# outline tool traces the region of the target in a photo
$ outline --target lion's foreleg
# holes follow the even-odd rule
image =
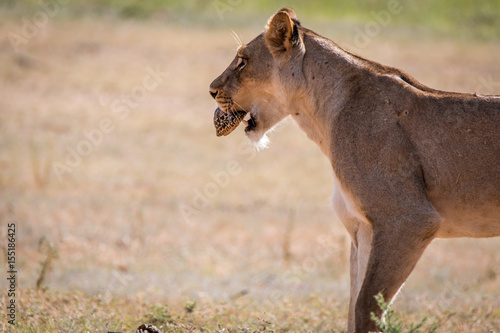
[[[355,332],[361,333],[377,331],[375,324],[369,316],[372,311],[381,318],[382,314],[374,296],[381,292],[386,302],[390,302],[412,271],[424,250],[434,237],[439,223],[439,217],[434,214],[412,214],[411,217],[389,218],[382,222],[378,220],[373,222],[373,235],[371,251],[365,277],[355,307]]]
[[[350,264],[350,298],[348,320],[348,332],[353,333],[355,328],[355,306],[366,272],[370,252],[372,233],[371,228],[372,227],[362,222],[358,223],[358,228],[354,233],[351,245]]]

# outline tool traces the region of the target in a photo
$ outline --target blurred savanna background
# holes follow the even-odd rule
[[[0,271],[0,332],[132,332],[142,323],[156,324],[164,332],[266,331],[285,332],[343,332],[346,328],[349,286],[348,275],[349,239],[329,204],[333,176],[327,160],[291,120],[286,122],[270,135],[271,147],[256,153],[248,143],[241,127],[228,137],[216,138],[212,120],[215,103],[207,92],[209,84],[232,60],[238,45],[232,36],[234,31],[245,44],[262,31],[269,17],[282,6],[294,7],[303,25],[364,57],[405,70],[421,82],[437,89],[500,95],[500,1],[404,0],[329,1],[169,0],[128,1],[108,0],[0,0],[0,246],[7,249],[7,225],[15,222],[17,284],[16,293],[16,327],[7,323],[7,266]],[[432,243],[392,306],[406,325],[428,316],[426,327],[437,326],[437,332],[500,332],[500,239],[477,239],[437,240]]]

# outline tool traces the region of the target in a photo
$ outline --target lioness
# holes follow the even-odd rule
[[[426,87],[402,71],[367,60],[346,51],[333,42],[301,26],[293,9],[283,8],[271,17],[264,32],[249,43],[241,46],[231,64],[210,86],[210,93],[218,104],[216,115],[225,114],[231,119],[231,128],[219,132],[226,136],[246,115],[246,134],[254,143],[264,139],[266,132],[290,114],[311,140],[317,143],[332,165],[334,176],[333,206],[352,239],[350,263],[351,284],[348,323],[348,332],[367,332],[378,330],[370,317],[370,311],[383,316],[373,296],[381,292],[387,301],[393,298],[411,272],[427,246],[435,238],[468,237],[492,237],[500,235],[500,97],[443,92]]]

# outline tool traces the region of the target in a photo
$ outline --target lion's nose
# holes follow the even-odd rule
[[[215,99],[218,93],[218,90],[210,88],[210,91],[209,92],[211,96]]]

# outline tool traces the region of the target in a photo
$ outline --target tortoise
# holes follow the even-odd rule
[[[246,111],[242,111],[224,112],[221,108],[217,107],[214,114],[214,124],[216,131],[216,136],[226,136],[232,132],[238,126],[245,116],[247,112]]]
[[[162,333],[156,326],[149,324],[141,324],[143,325],[139,326],[136,332],[137,333]]]

